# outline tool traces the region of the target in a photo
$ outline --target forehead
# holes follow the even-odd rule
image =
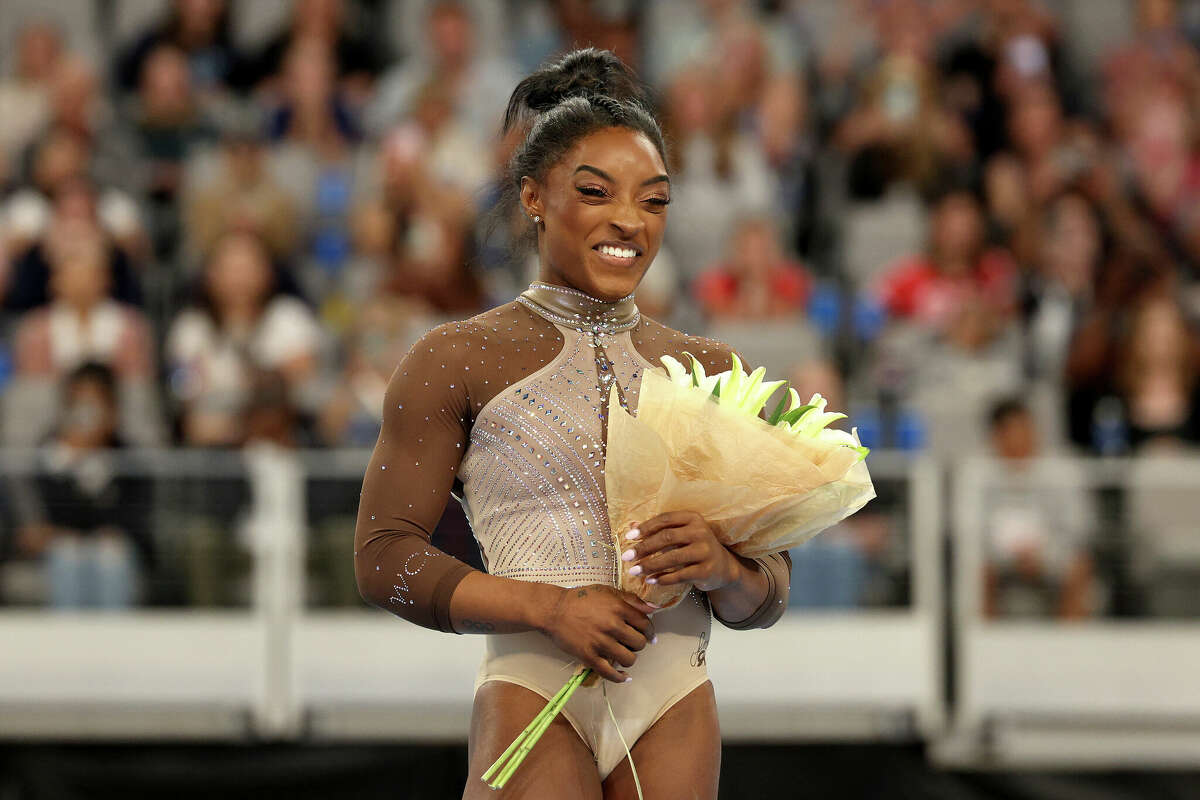
[[[569,176],[583,163],[604,171],[613,177],[617,182],[630,181],[639,183],[644,180],[668,172],[655,146],[645,134],[624,127],[612,127],[595,131],[576,142],[553,170]]]

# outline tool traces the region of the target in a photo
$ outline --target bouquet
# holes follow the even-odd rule
[[[761,367],[747,374],[736,354],[730,370],[709,377],[697,359],[689,354],[691,371],[671,356],[661,357],[667,372],[644,371],[637,417],[624,411],[617,400],[615,385],[610,391],[605,479],[612,536],[663,512],[692,511],[702,515],[726,547],[748,559],[795,547],[860,509],[876,495],[864,460],[868,453],[853,430],[849,433],[827,427],[847,415],[826,411],[826,400],[817,393],[806,403],[783,381],[764,382],[765,369]],[[580,684],[591,677],[591,669],[581,668],[482,777],[493,788],[501,789]],[[618,586],[664,609],[677,603],[690,591],[690,585],[650,585],[628,571],[630,565],[622,560]],[[783,386],[781,398],[765,421],[759,415],[772,395]]]

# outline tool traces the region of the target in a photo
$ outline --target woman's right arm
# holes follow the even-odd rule
[[[608,662],[632,666],[635,655],[655,634],[647,615],[654,609],[632,595],[601,584],[565,589],[553,585],[507,579],[482,573],[431,545],[431,535],[444,511],[469,438],[472,403],[457,362],[470,348],[453,326],[442,326],[421,337],[394,371],[385,394],[382,428],[364,477],[355,532],[354,561],[358,591],[370,603],[426,628],[455,633],[510,633],[537,630],[608,679],[619,681],[625,677]]]

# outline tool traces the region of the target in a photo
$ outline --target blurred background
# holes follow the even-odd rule
[[[715,631],[709,655],[726,741],[721,797],[1200,798],[1200,216],[1200,0],[3,0],[0,24],[0,800],[111,797],[458,797],[466,776],[465,736],[480,642],[408,626],[360,601],[350,556],[359,489],[392,368],[425,329],[511,300],[537,272],[535,263],[510,256],[520,223],[495,217],[499,170],[517,142],[498,139],[499,116],[516,81],[546,59],[584,44],[612,49],[654,87],[671,149],[673,207],[663,248],[636,296],[642,311],[675,327],[716,337],[849,416],[868,447],[879,499],[793,554],[792,609],[768,632]],[[434,540],[467,562],[481,563],[461,510],[452,502]]]

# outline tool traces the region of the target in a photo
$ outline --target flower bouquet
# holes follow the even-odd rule
[[[731,369],[709,377],[697,359],[689,354],[691,371],[672,356],[661,357],[667,372],[643,372],[637,417],[622,410],[614,386],[610,392],[605,478],[611,530],[615,538],[635,524],[669,511],[693,511],[706,518],[722,543],[741,556],[753,558],[795,547],[860,509],[876,495],[864,460],[868,452],[856,435],[827,427],[847,415],[826,411],[826,400],[816,393],[806,404],[784,381],[764,382],[764,367],[747,374],[734,354]],[[501,789],[580,684],[590,679],[592,671],[582,666],[483,776],[492,788]],[[622,560],[618,586],[662,608],[673,606],[689,593],[690,585],[650,585],[628,571],[630,565]],[[782,387],[786,389],[766,420],[758,416],[771,396]]]

